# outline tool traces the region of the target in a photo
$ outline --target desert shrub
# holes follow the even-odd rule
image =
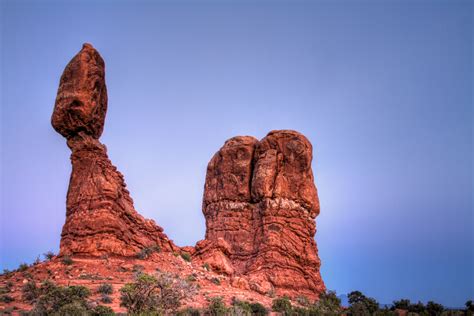
[[[13,271],[11,271],[8,269],[3,269],[2,275],[6,275],[12,272]]]
[[[263,316],[268,314],[267,310],[262,304],[258,303],[252,303],[245,301],[239,300],[235,298],[233,298],[232,305],[232,310],[231,314],[234,315],[250,315]]]
[[[40,294],[36,300],[33,310],[33,314],[51,314],[58,313],[61,315],[84,315],[89,309],[89,305],[86,299],[90,296],[90,292],[86,287],[80,286],[70,286],[64,287],[55,285],[51,282],[44,282],[40,288]]]
[[[158,273],[156,277],[148,274],[141,273],[137,277],[134,283],[128,283],[120,289],[121,297],[121,306],[127,308],[128,312],[132,314],[139,313],[164,313],[175,312],[181,305],[182,300],[194,294],[196,288],[184,280],[174,277],[168,273]]]
[[[5,303],[9,303],[15,300],[14,299],[12,296],[11,296],[7,294],[4,294],[0,296],[0,302]]]
[[[111,284],[107,283],[103,283],[97,288],[97,292],[103,294],[112,294],[113,292],[113,288]]]
[[[177,316],[200,316],[201,314],[201,312],[197,309],[190,307],[187,308],[182,310],[181,310],[176,313]]]
[[[225,316],[228,310],[224,302],[223,303],[222,297],[215,297],[210,299],[210,303],[206,311],[206,315],[213,316]]]
[[[215,277],[211,279],[211,282],[217,285],[221,285],[221,281],[217,278]]]
[[[192,275],[187,276],[186,280],[189,282],[195,282],[197,279],[195,274],[190,274]]]
[[[132,271],[132,272],[140,274],[144,270],[144,266],[142,265],[135,264],[134,266],[133,264]]]
[[[34,281],[30,281],[23,285],[22,290],[22,299],[29,303],[34,303],[39,296],[40,294],[40,287],[39,289]]]
[[[208,263],[204,263],[202,266],[205,270],[210,271],[211,270],[209,264]]]
[[[92,309],[90,313],[93,316],[108,316],[115,315],[115,314],[111,307],[100,305],[98,305]]]
[[[181,256],[185,261],[190,262],[191,260],[191,255],[188,253],[183,252],[182,251]]]
[[[62,258],[61,262],[65,265],[72,265],[74,262],[72,258],[68,255],[64,255]]]
[[[300,305],[306,307],[310,305],[310,301],[309,300],[306,296],[301,295],[297,297],[296,298],[296,302]]]
[[[43,254],[43,256],[44,256],[46,260],[51,260],[53,259],[55,255],[52,251],[49,251]]]
[[[280,297],[282,298],[277,298],[273,300],[272,305],[272,310],[274,311],[283,313],[285,315],[291,315],[292,307],[292,305],[288,297]]]
[[[161,252],[161,248],[157,245],[156,244],[154,245],[148,246],[140,250],[136,255],[137,258],[142,260],[146,259],[152,254],[155,252]]]
[[[313,304],[315,305],[310,306],[310,310],[324,315],[332,315],[340,313],[342,309],[341,304],[341,300],[337,296],[336,292],[332,291],[321,292],[318,301]]]
[[[232,302],[232,306],[230,309],[228,314],[232,315],[233,316],[248,316],[252,315],[252,312],[251,307],[249,302],[245,301],[239,300],[234,297]]]
[[[59,308],[57,312],[59,315],[76,316],[80,316],[87,315],[89,310],[87,306],[77,301],[75,301],[70,303],[63,305]]]
[[[268,314],[268,310],[261,304],[257,302],[258,303],[250,303],[250,307],[252,312],[252,315],[261,316],[269,315]]]
[[[105,294],[104,293],[101,297],[101,302],[105,304],[109,304],[112,303],[112,298],[109,296]]]
[[[18,268],[17,270],[21,272],[26,271],[28,269],[29,265],[25,263],[21,263]]]

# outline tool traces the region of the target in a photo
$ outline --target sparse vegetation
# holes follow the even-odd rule
[[[195,287],[183,280],[175,277],[168,273],[158,273],[155,277],[141,272],[133,283],[128,283],[120,289],[121,295],[121,306],[126,308],[130,314],[143,313],[166,313],[175,312],[181,305],[182,300],[193,295],[195,291]]]
[[[103,283],[97,288],[97,292],[102,294],[109,295],[113,293],[113,288],[111,284],[107,283]]]
[[[201,314],[201,312],[197,309],[189,307],[188,308],[181,310],[176,313],[177,316],[200,316]]]
[[[278,312],[283,313],[283,315],[291,315],[292,309],[292,305],[288,297],[280,297],[282,298],[277,298],[273,300],[272,305],[272,310]]]
[[[220,279],[219,279],[216,277],[215,277],[211,279],[211,282],[217,285],[221,285],[221,283]]]
[[[248,315],[263,316],[268,315],[268,311],[267,310],[262,304],[258,303],[253,303],[236,299],[235,297],[232,302],[232,309],[230,314],[233,315]]]
[[[204,263],[202,266],[205,270],[210,271],[211,270],[209,264],[208,263]]]
[[[188,282],[193,282],[197,281],[197,278],[195,274],[194,273],[189,275],[188,275],[186,279]]]
[[[27,297],[29,303],[34,304],[32,312],[33,315],[41,314],[41,315],[45,314],[76,315],[81,315],[88,314],[91,310],[90,306],[87,299],[90,295],[90,291],[86,287],[80,286],[68,286],[64,287],[56,285],[49,281],[47,281],[42,283],[39,289],[33,282],[23,288],[23,295],[26,301]]]
[[[223,301],[222,297],[215,297],[210,299],[210,303],[206,311],[206,315],[213,316],[225,316],[228,310],[224,302]]]
[[[17,271],[18,271],[22,272],[27,270],[29,266],[29,265],[25,263],[21,263],[18,268]]]
[[[109,295],[103,294],[101,297],[101,302],[105,304],[109,304],[112,303],[112,299]]]
[[[74,262],[72,258],[68,255],[64,255],[61,260],[61,262],[65,265],[72,265]]]
[[[182,251],[181,256],[185,261],[190,262],[191,262],[191,255],[189,253],[183,252]]]
[[[146,259],[152,254],[156,252],[158,253],[161,252],[161,247],[155,244],[144,248],[139,251],[136,255],[137,258],[142,260]]]
[[[43,254],[43,255],[46,260],[52,260],[55,256],[55,254],[51,251],[49,251]]]
[[[34,281],[30,281],[23,285],[22,290],[22,299],[29,303],[34,303],[39,296],[40,294],[40,289],[39,289]]]
[[[341,300],[337,296],[336,292],[332,291],[328,291],[320,293],[319,300],[315,304],[310,307],[310,309],[318,313],[325,315],[337,315],[342,311],[341,304]]]
[[[96,305],[98,306],[94,307],[91,313],[92,316],[104,316],[115,315],[111,307],[100,305]]]

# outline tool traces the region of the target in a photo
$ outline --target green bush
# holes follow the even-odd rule
[[[367,297],[359,291],[354,291],[349,293],[348,297],[350,305],[349,312],[352,315],[364,315],[363,313],[372,315],[374,313],[379,309],[379,305],[377,301],[371,297]]]
[[[88,314],[89,310],[89,308],[84,304],[81,302],[75,301],[61,306],[57,311],[59,315],[76,316],[83,316]]]
[[[146,259],[152,254],[156,252],[161,252],[161,247],[156,244],[154,245],[148,246],[140,250],[136,255],[137,258],[142,260]]]
[[[102,294],[106,294],[108,295],[113,293],[113,288],[111,284],[107,283],[103,283],[97,288],[97,292]]]
[[[188,253],[183,252],[182,251],[181,256],[185,261],[190,262],[191,260],[191,255]]]
[[[30,281],[23,285],[22,290],[22,297],[26,302],[31,303],[30,304],[35,302],[36,300],[40,295],[40,289],[39,289],[34,281]]]
[[[72,265],[74,262],[72,258],[68,255],[64,255],[62,258],[61,262],[65,265]]]
[[[44,256],[46,260],[52,260],[55,256],[55,254],[51,251],[49,251],[43,254],[43,256]]]
[[[94,316],[108,316],[115,315],[115,314],[111,307],[100,305],[95,306],[91,312],[91,315]]]
[[[258,303],[251,303],[247,301],[243,301],[235,298],[233,298],[232,305],[232,313],[230,314],[241,315],[250,315],[263,316],[268,314],[267,310],[262,304]]]
[[[177,316],[200,316],[201,314],[199,310],[191,307],[188,307],[188,308],[181,310],[176,313]]]
[[[35,314],[51,314],[58,313],[61,315],[83,315],[89,311],[90,309],[87,299],[90,295],[90,291],[86,287],[80,286],[65,286],[67,287],[58,286],[51,282],[44,282],[39,289],[37,298],[35,300],[35,304],[32,313]]]
[[[250,304],[251,310],[253,315],[259,316],[263,316],[268,315],[268,311],[262,304],[258,303],[252,303]]]
[[[320,293],[319,300],[315,304],[310,307],[310,309],[316,312],[320,313],[324,315],[328,315],[339,314],[342,309],[341,304],[341,300],[337,296],[336,292],[332,291],[328,291]]]
[[[156,277],[148,274],[140,273],[136,278],[135,282],[126,284],[120,290],[121,295],[120,299],[121,301],[120,306],[125,307],[130,314],[151,313],[160,313],[164,314],[176,311],[181,305],[182,300],[194,294],[196,288],[183,280],[175,277],[168,273],[158,273]]]
[[[223,303],[222,297],[215,297],[210,299],[210,303],[207,309],[207,311],[206,315],[213,316],[225,316],[228,310],[224,302]]]
[[[21,272],[22,272],[28,269],[29,265],[25,263],[21,263],[23,264],[20,264],[17,270]]]
[[[112,298],[109,296],[105,294],[104,293],[101,297],[101,302],[105,304],[109,304],[112,303]]]
[[[292,305],[288,297],[280,297],[282,298],[277,298],[273,300],[272,305],[272,310],[274,311],[283,313],[285,315],[291,315],[292,307]]]

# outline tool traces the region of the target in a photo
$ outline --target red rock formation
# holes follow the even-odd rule
[[[320,262],[314,237],[316,231],[315,218],[319,213],[319,202],[311,168],[312,154],[312,147],[309,141],[297,131],[271,131],[260,143],[253,137],[236,137],[228,140],[214,156],[208,166],[204,193],[203,210],[206,220],[206,239],[197,244],[194,256],[208,263],[213,269],[233,276],[242,287],[248,287],[261,293],[296,296],[301,295],[316,298],[325,288],[319,272]]]
[[[59,254],[91,256],[109,255],[134,256],[145,247],[158,246],[165,251],[178,251],[190,253],[196,261],[208,263],[213,271],[225,275],[230,281],[231,286],[264,294],[317,297],[325,288],[319,272],[320,262],[314,237],[316,230],[315,218],[319,213],[319,203],[311,167],[312,147],[309,141],[297,131],[272,131],[261,141],[249,136],[239,136],[228,140],[209,162],[204,190],[203,211],[206,221],[206,238],[194,247],[176,247],[152,220],[147,220],[137,213],[122,176],[108,159],[106,147],[98,141],[103,130],[107,106],[107,94],[105,82],[105,64],[99,53],[90,44],[85,44],[82,49],[68,64],[62,75],[51,123],[56,131],[65,137],[71,152],[72,171],[67,198],[66,222],[63,228]]]
[[[99,53],[89,44],[84,44],[82,50],[69,62],[61,78],[52,119],[52,124],[56,131],[65,137],[71,152],[72,172],[67,197],[66,223],[63,227],[60,249],[60,254],[74,254],[98,256],[104,254],[132,256],[145,247],[158,245],[161,249],[170,251],[176,248],[163,232],[162,228],[156,225],[154,221],[145,219],[135,211],[132,200],[127,189],[122,175],[108,158],[106,148],[98,139],[103,130],[107,106],[107,94],[105,82],[105,64]]]

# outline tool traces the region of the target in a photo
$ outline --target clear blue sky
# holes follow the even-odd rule
[[[1,131],[1,268],[15,268],[22,262],[32,262],[39,253],[58,250],[61,228],[65,218],[65,200],[70,171],[69,151],[63,138],[50,127],[50,119],[60,76],[67,62],[80,50],[83,42],[91,42],[106,60],[109,107],[102,141],[107,145],[110,158],[123,174],[140,213],[157,221],[178,245],[193,245],[204,236],[205,227],[201,209],[202,192],[207,162],[227,139],[236,135],[252,135],[262,139],[271,129],[295,129],[305,134],[314,145],[314,171],[321,202],[317,238],[322,264],[322,275],[328,287],[342,294],[357,289],[385,303],[404,297],[414,300],[435,300],[450,306],[458,306],[474,296],[473,255],[473,64],[473,6],[471,1],[245,1],[172,1],[168,2],[112,1],[1,1],[2,36]]]

